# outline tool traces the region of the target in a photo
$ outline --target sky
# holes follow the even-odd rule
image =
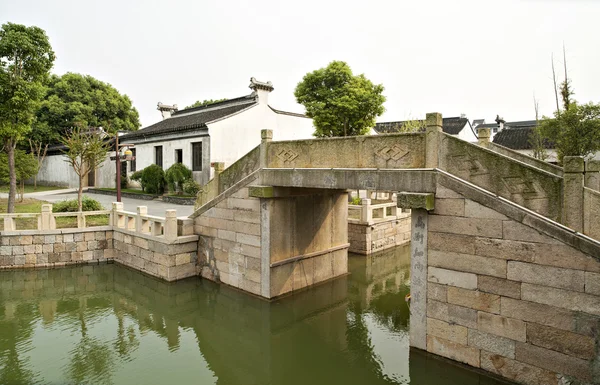
[[[552,78],[551,59],[553,53],[559,80],[563,78],[563,43],[566,48],[568,71],[577,100],[581,102],[600,102],[600,45],[598,41],[599,0],[467,1],[384,0],[354,1],[304,0],[300,1],[252,0],[207,1],[203,0],[106,0],[100,1],[34,0],[0,1],[0,23],[11,22],[40,27],[46,31],[57,57],[53,70],[57,74],[72,72],[87,74],[108,83],[131,98],[144,127],[161,120],[156,103],[177,104],[181,108],[197,100],[238,97],[251,93],[248,87],[250,78],[272,82],[275,88],[269,97],[269,104],[276,109],[295,112],[305,112],[293,96],[294,89],[303,76],[337,59],[347,62],[355,74],[364,73],[367,78],[385,87],[386,111],[378,122],[423,118],[427,112],[438,112],[447,117],[464,114],[470,119],[483,119],[492,123],[498,114],[507,121],[535,119],[534,96],[538,101],[541,115],[551,115],[555,106]]]

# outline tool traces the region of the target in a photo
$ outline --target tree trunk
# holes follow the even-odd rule
[[[83,211],[82,208],[82,204],[83,186],[83,176],[80,176],[79,179],[78,199],[78,211]]]
[[[23,202],[24,198],[24,181],[21,181],[20,184],[20,193],[19,191],[20,197],[20,202]]]
[[[15,161],[14,157],[15,153],[14,139],[6,139],[5,145],[8,157],[9,177],[9,192],[7,209],[7,213],[15,213],[15,202],[17,187],[16,176]]]

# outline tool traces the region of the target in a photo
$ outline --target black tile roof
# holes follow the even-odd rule
[[[451,117],[447,118],[442,118],[442,130],[446,133],[452,135],[457,135],[468,123],[468,119],[460,117]],[[401,128],[405,121],[398,121],[394,122],[390,122],[376,123],[374,130],[378,133],[382,134],[393,133],[399,132]]]
[[[529,150],[533,148],[530,142],[530,137],[536,125],[536,121],[525,121],[523,122],[511,122],[509,127],[509,123],[505,123],[505,128],[494,135],[493,143],[515,150]],[[544,140],[544,146],[546,149],[550,149],[554,148],[554,144],[548,140]]]
[[[257,97],[253,94],[250,95],[215,103],[205,106],[190,108],[175,112],[171,117],[137,131],[122,136],[120,140],[129,140],[158,135],[163,135],[169,133],[194,129],[206,128],[206,123],[219,119],[221,119],[257,104]]]

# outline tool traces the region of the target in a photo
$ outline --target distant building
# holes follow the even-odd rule
[[[170,106],[159,103],[158,109],[163,115],[162,121],[123,136],[120,140],[135,145],[134,149],[136,161],[130,164],[129,172],[142,169],[154,163],[165,169],[176,163],[182,163],[191,169],[197,182],[205,185],[211,177],[211,162],[224,162],[227,167],[243,156],[260,143],[260,130],[265,129],[273,129],[273,140],[290,140],[311,138],[314,132],[312,120],[304,115],[277,110],[268,105],[268,95],[275,89],[270,82],[260,82],[251,77],[249,88],[253,91],[248,95],[199,107],[178,110],[176,105]]]
[[[537,122],[536,120],[519,121],[511,122],[502,121],[501,123],[489,124],[485,124],[478,127],[485,126],[495,133],[492,140],[493,143],[503,146],[527,155],[532,156],[534,151],[530,139],[534,129],[536,128]],[[554,149],[554,144],[545,140],[544,144],[547,156],[546,161],[552,163],[557,163],[556,151]]]
[[[477,136],[468,119],[464,116],[459,117],[450,117],[442,119],[442,128],[443,132],[469,142],[477,142]],[[401,132],[402,125],[407,121],[396,121],[392,122],[388,122],[376,123],[376,124],[373,130],[378,134],[385,134]]]
[[[273,140],[290,140],[311,138],[314,132],[312,120],[304,115],[274,109],[268,103],[268,95],[275,89],[270,82],[260,82],[251,77],[249,88],[253,91],[248,95],[199,107],[178,110],[177,105],[166,105],[158,102],[158,109],[162,115],[162,120],[137,131],[122,133],[119,137],[120,144],[134,144],[132,151],[136,161],[122,162],[122,169],[129,174],[153,164],[157,164],[165,170],[175,163],[182,163],[193,171],[194,179],[201,184],[207,183],[212,176],[211,162],[224,162],[226,167],[232,164],[259,144],[261,139],[261,129],[273,129]],[[42,184],[78,187],[78,177],[66,162],[63,154],[64,146],[54,146],[48,149],[48,155],[38,175],[38,182]],[[92,171],[84,181],[84,187],[115,187],[116,173],[114,150],[110,155],[97,170]]]

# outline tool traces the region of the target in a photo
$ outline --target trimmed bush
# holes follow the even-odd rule
[[[132,175],[131,173],[130,180],[133,181],[140,182],[141,188],[143,192],[144,190],[144,186],[142,182],[141,184],[142,175],[142,171],[144,170],[137,170],[139,171],[135,171]]]
[[[71,200],[66,200],[57,202],[53,204],[53,212],[78,212],[78,202],[76,198]],[[82,201],[82,211],[97,211],[104,210],[104,207],[97,201],[83,194]]]
[[[165,175],[165,179],[167,182],[169,187],[169,191],[175,192],[183,190],[183,184],[188,180],[192,179],[192,171],[181,163],[176,163],[167,169]]]
[[[165,178],[165,174],[161,167],[155,164],[152,164],[142,170],[141,183],[145,192],[152,194],[161,194],[164,190]]]
[[[200,184],[193,180],[193,179],[189,179],[183,183],[183,190],[186,195],[190,195],[195,196],[197,195],[201,188]]]

